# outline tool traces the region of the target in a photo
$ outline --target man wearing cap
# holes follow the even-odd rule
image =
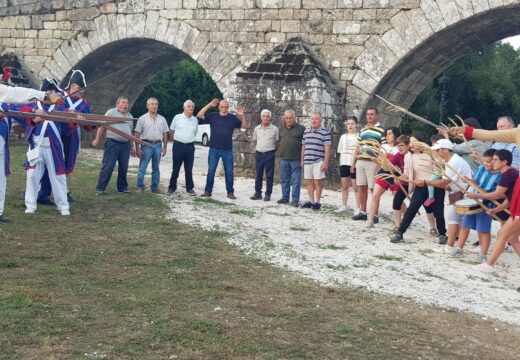
[[[441,162],[446,163],[445,174],[442,179],[436,180],[427,180],[423,182],[423,186],[433,186],[441,188],[448,188],[450,192],[450,204],[447,215],[448,231],[448,241],[443,251],[449,254],[452,250],[459,232],[459,227],[463,219],[463,215],[457,213],[455,209],[455,202],[463,198],[464,194],[460,189],[466,189],[468,185],[462,180],[465,178],[472,179],[472,172],[468,163],[461,157],[453,152],[454,145],[449,139],[440,139],[431,147],[436,153]],[[415,186],[421,186],[416,183]]]
[[[159,192],[160,172],[159,165],[161,157],[166,154],[168,141],[168,126],[165,118],[158,113],[158,100],[152,97],[147,100],[147,106],[148,112],[140,117],[137,122],[135,130],[135,136],[150,144],[152,146],[140,146],[136,143],[136,155],[140,158],[139,169],[137,179],[137,192],[140,193],[144,191],[144,178],[150,159],[152,163],[152,176],[150,190],[154,193]]]
[[[228,198],[234,200],[235,198],[233,184],[234,180],[233,173],[234,162],[233,155],[233,136],[235,129],[241,128],[246,129],[248,125],[245,115],[245,109],[241,106],[237,106],[236,115],[229,113],[229,102],[225,100],[214,99],[198,112],[197,117],[209,123],[211,132],[210,147],[208,158],[208,170],[205,191],[201,197],[211,197],[214,183],[214,179],[219,160],[222,159],[224,167],[226,189]],[[218,112],[207,113],[208,109],[218,106]]]
[[[96,138],[92,141],[91,145],[95,147],[99,144],[103,136],[106,134],[102,164],[96,189],[96,195],[101,195],[105,193],[105,190],[110,180],[116,163],[118,164],[117,190],[120,194],[124,194],[128,193],[128,189],[127,174],[130,155],[135,156],[136,150],[132,141],[103,127],[99,127],[96,134]],[[133,132],[133,127],[132,114],[128,112],[129,106],[128,98],[122,96],[117,99],[116,107],[107,111],[105,115],[108,116],[126,118],[130,120],[121,123],[117,123],[110,125],[130,136]]]
[[[198,129],[198,119],[193,114],[195,106],[194,102],[190,100],[186,100],[183,106],[183,113],[178,114],[174,117],[170,126],[170,130],[173,141],[173,147],[172,151],[173,165],[168,192],[168,194],[174,193],[177,188],[177,181],[181,167],[184,163],[185,181],[186,192],[191,196],[195,196],[193,177],[192,173],[194,161],[195,148],[194,143]]]
[[[255,127],[253,134],[253,142],[256,151],[255,158],[256,175],[255,184],[255,194],[249,199],[254,200],[258,200],[262,199],[262,186],[264,170],[266,175],[266,189],[264,198],[264,201],[270,201],[273,187],[275,160],[275,151],[277,150],[279,143],[279,135],[278,128],[271,124],[271,119],[272,115],[270,111],[266,109],[261,111],[261,124]]]

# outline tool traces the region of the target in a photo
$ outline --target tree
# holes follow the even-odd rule
[[[494,130],[498,116],[508,115],[520,121],[520,52],[507,43],[495,43],[477,52],[470,54],[455,62],[445,73],[451,80],[446,87],[446,100],[444,112],[447,116],[459,115],[464,118],[474,117],[479,120],[483,128]],[[416,113],[435,122],[439,120],[441,95],[438,79],[442,74],[420,94],[410,108],[412,112]],[[435,129],[429,128],[418,122],[405,119],[400,126],[405,130],[417,132],[425,137],[434,133]]]
[[[159,102],[159,113],[163,115],[170,122],[176,114],[181,113],[185,100],[190,99],[195,102],[196,106],[195,113],[214,98],[222,98],[222,94],[212,79],[199,64],[191,60],[184,60],[156,75],[144,89],[134,104],[131,110],[133,114],[143,114],[147,112],[146,105],[147,98],[156,97]]]

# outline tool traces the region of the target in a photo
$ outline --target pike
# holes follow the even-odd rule
[[[438,127],[443,128],[447,130],[448,128],[447,126],[441,123],[442,124],[436,124],[418,115],[417,115],[402,107],[394,104],[380,96],[376,94],[375,96],[381,100],[389,105],[390,110],[397,111],[401,112],[425,124],[433,127],[437,129]]]
[[[110,125],[112,123],[107,123],[107,121],[101,122],[93,120],[77,119],[66,116],[70,113],[61,112],[62,116],[57,115],[41,114],[34,113],[30,112],[8,111],[0,111],[0,114],[7,116],[19,118],[32,118],[30,119],[40,118],[49,121],[54,121],[68,123],[74,123],[85,126],[92,125],[105,127],[106,129],[111,131],[127,139],[144,146],[152,146],[151,144],[136,137],[129,135],[122,131]]]
[[[75,118],[81,120],[91,120],[101,122],[105,122],[122,123],[129,120],[134,121],[138,119],[132,118],[125,118],[109,116],[93,114],[73,112],[51,111],[45,112],[50,115],[62,116],[66,115],[69,118]]]
[[[139,64],[147,61],[153,58],[152,56],[142,59],[136,62],[131,64],[128,66],[118,70],[118,71],[108,74],[100,79],[96,80],[89,85],[79,89],[71,93],[64,96],[64,98],[71,97],[78,93],[79,93],[85,90],[86,88],[91,87],[95,84],[99,83],[105,80],[110,77],[123,72]]]

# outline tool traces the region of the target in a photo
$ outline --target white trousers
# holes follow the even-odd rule
[[[0,85],[0,102],[5,103],[26,103],[33,99],[44,100],[45,96],[45,92],[37,90],[31,88],[17,87],[13,87],[1,84]]]
[[[0,156],[0,215],[3,215],[6,191],[6,184],[5,163],[5,153],[1,153]]]
[[[25,196],[25,203],[27,210],[35,211],[37,208],[37,198],[39,190],[41,178],[42,178],[46,167],[47,167],[49,177],[55,202],[59,211],[69,210],[69,204],[67,198],[67,192],[66,175],[57,175],[55,169],[52,153],[50,147],[40,146],[40,156],[43,160],[36,163],[35,168],[27,169],[27,180]]]

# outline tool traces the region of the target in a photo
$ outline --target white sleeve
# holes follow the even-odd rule
[[[0,102],[11,103],[26,103],[33,99],[41,100],[45,100],[45,92],[37,90],[31,88],[17,87],[13,87],[1,84],[0,85]]]

